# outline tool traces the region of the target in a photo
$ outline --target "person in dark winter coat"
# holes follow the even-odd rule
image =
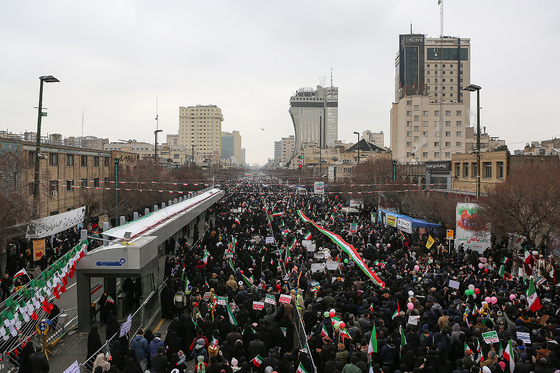
[[[110,349],[111,357],[111,365],[115,366],[120,370],[124,369],[125,361],[125,352],[121,345],[120,340],[119,342],[118,340],[113,342]]]
[[[48,361],[43,351],[43,346],[39,345],[36,350],[29,358],[29,365],[31,373],[49,373],[50,367]]]
[[[113,312],[114,311],[109,311],[107,317],[106,336],[106,340],[108,340],[114,335],[118,333],[120,328],[120,325],[116,317]]]
[[[23,348],[19,356],[19,363],[20,365],[18,373],[27,373],[31,371],[30,369],[29,360],[30,356],[35,352],[35,348],[31,342],[28,342]]]
[[[88,359],[93,358],[94,360],[96,356],[96,352],[100,350],[103,346],[101,342],[100,336],[98,332],[97,326],[92,326],[92,327],[88,335],[87,348],[87,357]]]

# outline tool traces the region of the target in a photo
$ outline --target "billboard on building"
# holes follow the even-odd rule
[[[456,212],[456,245],[462,245],[465,250],[471,249],[481,253],[482,252],[491,246],[491,236],[490,225],[482,224],[478,218],[478,204],[474,203],[457,203]]]

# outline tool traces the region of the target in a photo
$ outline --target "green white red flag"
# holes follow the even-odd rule
[[[374,283],[382,288],[386,287],[384,283],[365,263],[354,247],[346,242],[338,235],[317,225],[315,222],[305,216],[301,210],[298,210],[298,214],[301,219],[305,222],[311,223],[313,225],[322,233],[328,237],[340,248],[347,254],[352,258],[352,259],[358,266]]]
[[[541,308],[541,305],[540,300],[538,297],[534,283],[533,278],[531,277],[526,297],[527,297],[528,304],[530,309],[534,312]]]

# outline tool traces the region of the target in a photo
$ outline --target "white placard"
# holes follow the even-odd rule
[[[264,302],[257,301],[253,301],[253,309],[256,310],[262,310],[264,307]]]
[[[458,281],[452,280],[450,278],[449,282],[449,286],[450,288],[459,289],[460,285],[460,283]]]
[[[267,294],[265,298],[264,302],[269,304],[276,305],[276,303],[277,303],[274,295],[268,294]]]
[[[306,248],[312,244],[312,240],[302,240],[302,245],[305,249]]]
[[[292,298],[291,297],[290,295],[281,294],[279,300],[280,303],[287,303],[287,304],[291,303]]]
[[[217,297],[217,304],[219,305],[226,306],[227,304],[227,297]]]
[[[324,253],[322,252],[315,252],[314,255],[314,259],[320,259],[318,260],[325,259]]]
[[[78,361],[76,360],[71,366],[66,369],[63,373],[80,373],[80,370]]]
[[[521,339],[526,345],[531,343],[530,333],[526,332],[516,332],[517,338],[517,339]]]
[[[338,270],[339,268],[339,262],[330,260],[327,260],[326,265],[327,270]]]
[[[325,263],[312,263],[311,265],[311,269],[312,273],[321,272],[323,271],[325,267]]]
[[[417,325],[418,323],[419,318],[420,320],[420,316],[409,316],[408,323],[408,324],[413,325]]]
[[[266,237],[266,244],[273,244],[274,242],[274,237]]]
[[[131,320],[131,315],[129,314],[127,321],[122,324],[119,337],[120,338],[127,334],[130,331],[132,319]]]

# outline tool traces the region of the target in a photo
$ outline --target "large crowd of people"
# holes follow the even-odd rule
[[[94,371],[184,373],[189,360],[194,363],[194,373],[242,373],[251,371],[261,373],[406,373],[551,373],[560,367],[560,328],[558,324],[560,296],[557,286],[557,270],[548,263],[534,272],[537,282],[519,274],[518,256],[498,239],[483,253],[443,245],[443,232],[430,232],[437,242],[426,246],[426,236],[402,233],[371,218],[375,208],[367,204],[359,208],[359,216],[346,216],[341,212],[346,203],[337,195],[299,194],[281,183],[245,181],[224,186],[226,196],[205,213],[203,224],[195,225],[196,244],[190,246],[185,238],[166,246],[165,286],[161,294],[162,317],[171,320],[165,338],[149,330],[140,330],[129,345],[127,337],[112,344],[110,360],[104,353],[94,357]],[[354,247],[359,258],[351,256],[331,239],[335,235]],[[99,336],[93,328],[88,343],[88,356],[99,349]],[[301,219],[298,211],[333,234],[328,235]],[[534,285],[541,305],[537,308],[527,290]],[[378,276],[379,282],[374,282],[364,271],[360,261]],[[106,322],[114,324],[114,315],[110,311]],[[327,261],[337,266],[321,266]],[[303,246],[304,240],[315,244]]]

